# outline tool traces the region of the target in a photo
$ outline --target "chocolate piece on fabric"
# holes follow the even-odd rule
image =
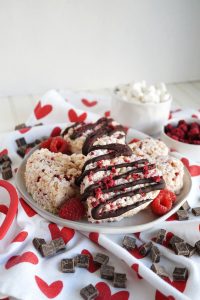
[[[124,236],[122,244],[123,247],[128,250],[133,250],[136,246],[136,239],[132,237],[128,236]]]
[[[126,288],[126,280],[127,282],[126,274],[124,273],[114,273],[114,279],[113,281],[114,287],[121,288]]]
[[[165,241],[166,234],[166,230],[164,229],[160,229],[157,234],[156,238],[155,242],[156,240],[156,243],[163,244],[164,239]]]
[[[42,244],[40,250],[40,252],[43,257],[47,257],[52,256],[56,254],[56,250],[54,246],[50,243],[48,244]]]
[[[189,250],[185,242],[181,242],[179,243],[175,243],[173,248],[176,254],[178,255],[182,255],[186,256],[189,255]]]
[[[175,235],[173,236],[172,237],[169,242],[169,245],[173,248],[174,248],[174,244],[177,243],[184,242],[184,240],[179,237]]]
[[[200,240],[196,242],[195,245],[196,251],[198,254],[199,256],[200,254]]]
[[[163,277],[167,277],[169,276],[165,270],[166,269],[162,266],[161,266],[157,263],[153,263],[150,269],[155,273],[160,276]]]
[[[16,139],[16,143],[18,147],[19,148],[23,146],[27,146],[27,144],[25,138],[18,138],[20,139]]]
[[[139,251],[142,256],[146,256],[150,251],[152,246],[153,246],[152,242],[150,240],[150,242],[143,244],[139,249]]]
[[[50,242],[55,248],[56,252],[58,252],[66,249],[65,243],[62,237],[55,239]]]
[[[188,220],[189,219],[189,215],[187,210],[178,210],[177,213],[178,219],[179,221]]]
[[[176,267],[175,268],[173,272],[173,280],[176,281],[185,281],[187,279],[188,275],[188,270],[186,268]]]
[[[64,273],[73,273],[75,272],[75,268],[74,259],[62,259],[61,262],[61,271]]]
[[[200,207],[194,207],[196,208],[192,208],[192,211],[193,215],[198,216],[200,216]]]
[[[107,279],[109,280],[113,280],[114,276],[114,267],[109,265],[102,265],[100,270],[101,278]]]
[[[0,156],[0,164],[4,164],[2,163],[9,161],[11,164],[12,162],[10,158],[7,154],[4,155]]]
[[[95,264],[100,265],[104,265],[108,263],[109,259],[110,258],[106,255],[101,253],[97,253],[94,258],[94,260],[93,258]]]
[[[88,268],[89,266],[89,255],[81,254],[79,256],[78,254],[75,258],[75,264],[77,267],[84,268]]]
[[[19,123],[21,124],[17,124],[14,129],[15,130],[19,130],[27,127],[25,123]]]
[[[32,242],[34,246],[36,249],[36,250],[40,251],[41,249],[41,245],[46,244],[46,241],[42,238],[34,238]]]
[[[5,180],[11,179],[13,176],[12,169],[9,167],[8,167],[2,170],[2,178]]]
[[[186,243],[189,253],[190,254],[184,256],[190,257],[196,252],[196,248],[187,243]]]
[[[160,260],[160,253],[159,249],[155,246],[153,245],[151,248],[150,253],[150,257],[153,263],[158,263]]]
[[[99,294],[99,291],[91,284],[89,284],[89,285],[85,287],[82,290],[81,288],[80,295],[81,295],[83,299],[88,300],[92,300],[96,298]]]
[[[191,207],[189,205],[187,201],[183,202],[185,203],[180,207],[180,210],[184,210],[189,211]]]

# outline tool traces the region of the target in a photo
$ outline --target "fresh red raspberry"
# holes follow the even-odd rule
[[[178,125],[178,126],[182,125],[186,125],[187,127],[187,124],[185,120],[179,120]]]
[[[177,127],[179,128],[186,133],[188,130],[188,126],[186,124],[182,124]]]
[[[173,204],[176,200],[176,196],[173,192],[166,190],[161,190],[157,197],[152,201],[151,206],[152,211],[157,215],[163,215],[169,211],[172,207]]]
[[[191,130],[193,128],[199,128],[199,124],[196,122],[192,122],[190,125]]]
[[[68,153],[69,151],[69,145],[62,137],[58,136],[53,138],[52,139],[52,140],[50,144],[50,151],[56,153],[60,152],[64,154]]]
[[[58,210],[58,215],[62,218],[69,220],[73,220],[74,221],[79,220],[85,216],[85,208],[83,204],[81,202],[79,198],[71,198],[69,199],[61,205],[59,211]]]
[[[45,148],[50,150],[50,145],[53,138],[51,137],[47,139],[42,142],[41,141],[40,148]]]
[[[188,133],[188,136],[193,138],[199,135],[199,128],[197,127],[193,127],[193,129],[192,127]]]

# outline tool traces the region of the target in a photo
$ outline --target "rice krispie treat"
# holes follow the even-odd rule
[[[148,206],[152,201],[165,186],[165,182],[157,169],[155,164],[150,163],[147,159],[138,158],[125,143],[118,142],[114,133],[109,136],[105,134],[101,138],[94,134],[86,138],[83,147],[83,154],[87,155],[82,174],[76,181],[80,186],[80,190],[82,197],[82,201],[86,202],[88,221],[93,222],[118,221],[125,217],[132,216]]]
[[[41,149],[36,151],[28,158],[25,172],[25,181],[27,190],[32,196],[33,200],[46,210],[53,213],[56,213],[58,208],[66,198],[69,198],[79,194],[79,190],[74,183],[75,178],[81,174],[81,170],[85,160],[84,156],[81,154],[74,154],[70,156],[60,153],[53,153],[46,149]]]
[[[76,123],[71,126],[66,128],[63,132],[62,134],[65,140],[70,144],[71,152],[74,153],[81,153],[83,145],[86,139],[91,133],[99,131],[99,137],[101,132],[102,128],[108,128],[107,132],[115,130],[115,134],[117,137],[119,133],[118,130],[119,128],[121,136],[120,138],[122,143],[126,142],[125,141],[125,133],[122,129],[124,128],[121,125],[116,122],[111,118],[107,118],[103,117],[98,120],[94,123],[84,124],[86,123]]]
[[[136,142],[128,144],[130,145],[128,146],[132,149],[133,153],[142,158],[147,158],[150,160],[155,160],[157,157],[162,156],[167,156],[169,153],[169,149],[164,142],[151,138],[146,138]]]

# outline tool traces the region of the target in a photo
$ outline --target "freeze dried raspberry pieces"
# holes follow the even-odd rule
[[[157,197],[152,201],[151,206],[152,211],[157,215],[163,215],[169,211],[171,210],[173,204],[176,200],[176,195],[172,192],[168,190],[161,190]]]

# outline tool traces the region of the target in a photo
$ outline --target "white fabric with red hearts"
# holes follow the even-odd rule
[[[151,262],[149,257],[142,257],[137,248],[129,252],[121,247],[124,234],[118,235],[112,235],[78,232],[66,227],[60,227],[47,221],[35,212],[20,198],[17,215],[5,238],[0,243],[0,299],[14,299],[32,300],[55,299],[59,300],[70,299],[81,299],[80,290],[91,282],[100,291],[97,300],[130,300],[134,299],[151,300],[171,300],[186,299],[199,300],[200,290],[200,257],[196,254],[190,258],[175,255],[167,246],[158,245],[161,255],[161,263],[169,273],[169,278],[162,279],[150,270]],[[0,155],[7,153],[11,157],[13,172],[17,169],[21,159],[17,154],[15,140],[24,136],[28,142],[37,138],[37,134],[41,136],[55,135],[60,133],[59,123],[83,121],[95,121],[101,116],[110,116],[110,98],[109,93],[103,95],[98,93],[65,91],[59,92],[53,90],[42,96],[26,124],[31,126],[41,122],[51,126],[34,127],[8,133],[1,143]],[[200,239],[200,218],[191,215],[188,221],[177,221],[175,214],[161,225],[142,233],[132,234],[137,240],[138,247],[144,242],[154,239],[159,228],[166,228],[168,239],[174,233],[192,245]],[[101,279],[99,269],[93,264],[93,257],[97,252],[106,253],[110,258],[110,264],[115,266],[115,271],[127,274],[127,289],[114,288],[112,282]],[[46,242],[57,237],[63,237],[67,251],[51,258],[42,258],[33,246],[32,241],[34,237],[45,238]],[[74,274],[62,274],[59,267],[61,259],[73,257],[81,253],[90,254],[90,265],[88,270],[77,268]],[[199,206],[200,166],[184,158],[184,162],[192,176],[192,191],[187,200],[192,207]],[[179,282],[172,280],[172,272],[175,265],[184,266],[189,270],[188,280]],[[3,220],[9,204],[9,198],[6,192],[0,189],[0,225]],[[183,118],[187,116],[200,117],[199,111],[190,110],[186,111],[176,110],[171,112],[170,117]],[[15,177],[10,180],[15,185]]]

